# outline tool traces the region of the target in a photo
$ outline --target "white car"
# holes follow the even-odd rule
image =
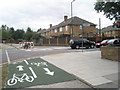
[[[120,47],[120,38],[115,38],[117,39],[112,39],[107,42],[108,44],[113,45],[119,45]]]

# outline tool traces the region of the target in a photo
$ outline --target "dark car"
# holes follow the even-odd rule
[[[78,49],[83,46],[83,47],[90,48],[94,48],[95,46],[95,42],[87,40],[86,38],[74,38],[70,40],[69,43],[71,48],[74,49]]]
[[[120,38],[115,38],[117,39],[112,39],[107,42],[109,46],[110,45],[120,46]]]
[[[101,42],[97,42],[96,44],[96,48],[100,48],[102,46],[106,46],[108,41],[109,40],[104,40]]]

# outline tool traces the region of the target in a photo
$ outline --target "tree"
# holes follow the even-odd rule
[[[13,27],[9,28],[9,33],[10,39],[14,39],[14,35],[15,31]]]
[[[41,28],[36,31],[39,32],[42,30],[42,29]]]
[[[94,9],[99,13],[100,12],[104,12],[104,15],[111,20],[114,19],[118,18],[116,17],[120,15],[120,1],[116,2],[108,2],[108,0],[103,0],[103,2],[96,2],[95,5]]]
[[[25,33],[23,29],[17,29],[14,33],[14,39],[16,40],[20,39],[24,39],[24,35]]]
[[[37,33],[33,35],[32,38],[34,41],[35,39],[37,44],[40,38],[44,38],[44,37]]]
[[[7,25],[2,25],[1,28],[2,36],[2,40],[9,40],[10,38],[9,31],[9,27],[5,26]]]
[[[30,29],[32,28],[28,27],[26,32],[25,35],[25,40],[30,41],[31,41],[31,39],[34,34],[34,32]]]

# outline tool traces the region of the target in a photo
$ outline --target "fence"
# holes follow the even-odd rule
[[[40,45],[54,46],[68,46],[68,43],[70,39],[70,37],[65,37],[63,38],[55,38],[45,39],[41,39],[40,41]]]
[[[40,44],[38,45],[51,46],[68,46],[69,44],[69,40],[70,42],[71,37],[60,37],[56,38],[44,39],[40,39],[38,43]],[[96,37],[88,37],[87,39],[91,41],[98,42],[96,41],[101,41],[107,39],[111,39],[114,37],[101,37],[103,38],[99,37],[100,38]]]

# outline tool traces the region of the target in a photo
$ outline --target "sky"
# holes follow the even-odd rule
[[[72,0],[0,0],[0,26],[2,25],[6,25],[9,27],[13,27],[16,29],[22,29],[26,30],[28,28],[26,27],[31,27],[32,30],[36,31],[40,28],[44,29],[44,28],[48,29],[51,23],[53,26],[58,24],[64,20],[64,16],[68,16],[69,19],[71,16],[71,4]],[[112,19],[112,21],[105,17],[106,16],[102,14],[104,13],[96,13],[98,12],[94,10],[94,5],[96,1],[97,0],[76,0],[72,3],[73,7],[73,16],[76,16],[86,20],[95,24],[97,24],[97,28],[98,28],[99,22],[99,18],[101,18],[101,28],[106,27],[110,25],[114,22]]]

